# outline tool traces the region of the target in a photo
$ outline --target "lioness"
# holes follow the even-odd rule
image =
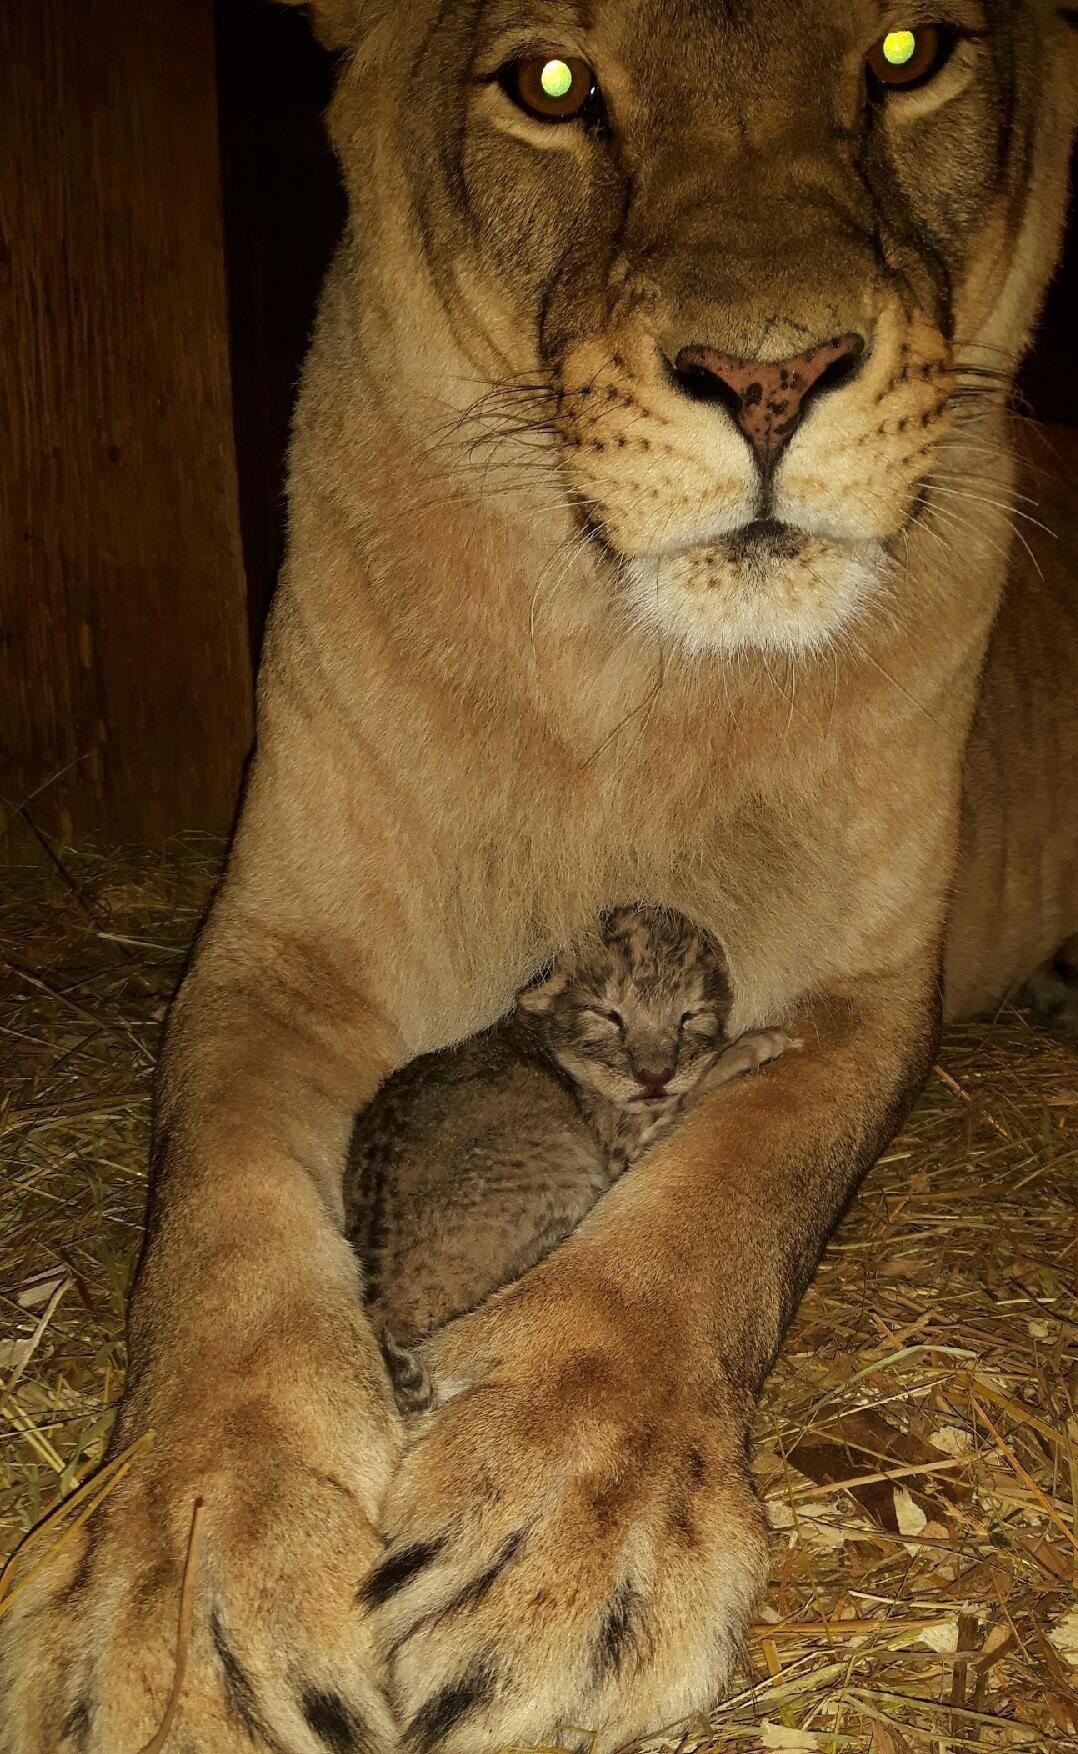
[[[133,1754],[158,1731],[172,1684],[180,1576],[196,1495],[206,1503],[185,1684],[167,1746],[177,1754],[494,1750],[580,1724],[604,1747],[705,1706],[721,1686],[765,1572],[765,1535],[745,1460],[749,1412],[799,1296],[856,1181],[902,1119],[938,1039],[942,944],[957,855],[964,752],[1007,566],[1011,583],[968,772],[973,794],[948,977],[951,1003],[978,1004],[1024,973],[1078,925],[1073,810],[1059,812],[1077,748],[1065,654],[1075,615],[1058,570],[1042,586],[1011,538],[1014,466],[1004,402],[1059,246],[1078,81],[1075,9],[1039,0],[634,0],[320,0],[316,22],[343,54],[331,121],[353,215],[328,281],[295,422],[289,552],[261,673],[258,748],[227,877],[172,1015],[161,1075],[150,1226],[131,1312],[131,1374],[115,1444],[154,1429],[154,1448],[4,1617],[3,1754]],[[393,1067],[492,1022],[549,954],[605,906],[639,900],[673,906],[721,939],[730,961],[733,1033],[783,1022],[807,1049],[707,1100],[545,1262],[452,1328],[439,1367],[460,1389],[406,1448],[342,1227],[341,1173],[352,1119]],[[1004,840],[1008,786],[1019,829]]]

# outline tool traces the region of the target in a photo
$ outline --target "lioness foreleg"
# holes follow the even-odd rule
[[[153,1442],[64,1557],[45,1567],[0,1627],[0,1749],[13,1754],[137,1754],[163,1721],[175,1668],[180,1581],[195,1499],[205,1503],[186,1682],[170,1748],[229,1754],[252,1748],[299,1754],[385,1749],[396,1736],[356,1591],[382,1549],[377,1527],[382,1498],[399,1452],[399,1422],[386,1370],[362,1305],[358,1266],[343,1233],[342,1172],[352,1117],[403,1053],[399,1031],[371,995],[360,950],[364,926],[309,897],[299,907],[294,885],[278,869],[260,894],[230,876],[170,1019],[159,1094],[154,1176],[147,1239],[130,1313],[131,1371],[112,1453],[152,1430]]]
[[[327,1746],[385,1748],[394,1734],[355,1594],[380,1546],[375,1523],[398,1449],[398,1419],[379,1351],[362,1310],[357,1266],[339,1227],[341,1173],[350,1118],[400,1052],[392,1030],[327,956],[322,944],[243,917],[227,900],[211,925],[173,1015],[165,1054],[149,1231],[131,1311],[131,1375],[113,1450],[152,1430],[154,1442],[90,1524],[74,1556],[46,1569],[16,1605],[5,1633],[1,1746],[6,1754],[136,1754],[162,1722],[176,1659],[179,1584],[195,1498],[204,1499],[204,1534],[188,1668],[173,1746],[219,1754],[251,1747],[315,1754]]]
[[[423,1353],[445,1397],[406,1453],[386,1504],[391,1550],[364,1590],[411,1746],[477,1752],[540,1743],[568,1724],[596,1733],[603,1750],[704,1708],[721,1690],[764,1576],[767,1547],[746,1461],[747,1422],[761,1383],[832,1226],[862,1172],[894,1130],[930,1062],[938,1027],[935,970],[926,965],[818,997],[796,1021],[806,1049],[697,1101],[676,1131],[609,1192],[578,1232],[525,1278],[434,1338]]]

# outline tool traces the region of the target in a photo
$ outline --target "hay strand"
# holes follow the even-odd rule
[[[767,1601],[748,1635],[741,1672],[714,1713],[670,1726],[648,1744],[669,1754],[819,1750],[819,1754],[947,1754],[962,1749],[1078,1754],[1078,1404],[1075,1226],[1078,1180],[1078,1054],[1007,1010],[997,1020],[952,1031],[907,1128],[867,1178],[800,1309],[756,1420],[754,1474],[774,1532]],[[164,1006],[217,873],[220,848],[191,840],[157,853],[62,853],[62,864],[9,873],[0,895],[0,1047],[7,1075],[0,1105],[0,1550],[13,1554],[0,1575],[0,1614],[144,1456],[148,1435],[100,1471],[125,1370],[123,1303],[141,1232],[152,1068]],[[172,1696],[178,1702],[190,1632],[181,1621]],[[193,1578],[200,1531],[194,1528],[184,1577]]]
[[[161,1754],[169,1735],[181,1702],[189,1654],[194,1607],[194,1592],[201,1549],[204,1503],[201,1497],[194,1502],[181,1587],[173,1681],[164,1715],[158,1730],[138,1754]]]

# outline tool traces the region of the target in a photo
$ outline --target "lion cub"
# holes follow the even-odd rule
[[[514,1011],[491,1031],[448,1051],[420,1058],[389,1079],[355,1125],[345,1185],[347,1232],[366,1268],[366,1297],[385,1349],[403,1410],[415,1411],[428,1392],[422,1372],[396,1343],[410,1344],[483,1301],[491,1292],[525,1273],[569,1234],[614,1180],[671,1129],[692,1093],[774,1060],[790,1043],[777,1030],[746,1036],[731,1045],[725,1032],[731,997],[723,958],[707,937],[678,916],[638,906],[617,911],[603,922],[594,945],[558,959],[545,979],[520,994]]]

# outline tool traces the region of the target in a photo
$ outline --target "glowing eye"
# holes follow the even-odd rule
[[[927,83],[946,65],[957,39],[955,33],[940,25],[926,24],[915,29],[903,28],[891,31],[874,44],[867,55],[867,65],[877,85],[886,90],[908,89]]]
[[[899,30],[888,34],[883,40],[881,46],[883,57],[891,67],[904,67],[913,59],[917,49],[917,37],[915,32],[908,30]]]
[[[543,67],[540,74],[540,82],[543,94],[554,101],[562,101],[571,94],[573,85],[573,72],[568,63],[560,60],[552,60]]]
[[[535,57],[516,63],[505,69],[500,78],[503,87],[517,105],[537,119],[547,122],[563,122],[577,119],[598,99],[598,92],[594,74],[587,64],[577,58]]]

